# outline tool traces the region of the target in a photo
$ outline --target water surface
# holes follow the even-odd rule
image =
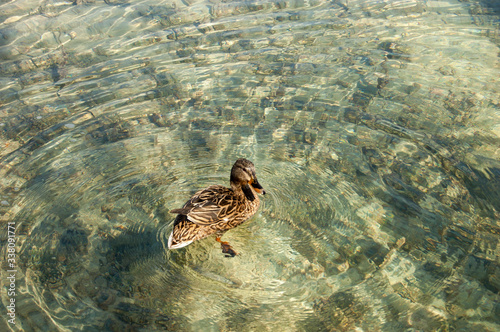
[[[3,2],[0,6],[0,213],[2,220],[2,330],[25,331],[121,330],[222,331],[498,331],[500,323],[500,246],[500,110],[499,21],[500,9],[495,1],[352,0],[346,1],[24,1]],[[172,252],[165,247],[174,217],[167,211],[181,206],[195,190],[213,184],[228,184],[230,167],[241,156],[255,163],[259,180],[268,193],[254,219],[223,235],[241,255],[230,259],[225,257],[212,237]],[[8,296],[8,222],[16,224],[16,296]],[[11,298],[16,300],[15,326],[8,322],[7,307]]]

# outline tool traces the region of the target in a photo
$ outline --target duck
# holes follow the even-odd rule
[[[212,185],[196,192],[181,208],[171,210],[170,213],[177,214],[173,224],[173,228],[168,240],[168,249],[181,249],[195,241],[203,239],[213,234],[217,235],[215,241],[221,244],[222,252],[227,257],[233,257],[238,254],[229,243],[221,240],[221,236],[227,231],[238,226],[253,216],[259,208],[260,202],[258,194],[266,195],[265,191],[258,181],[254,164],[248,159],[240,158],[233,164],[230,175],[230,188],[220,185]]]

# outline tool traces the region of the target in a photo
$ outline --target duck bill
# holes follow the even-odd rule
[[[255,196],[250,186],[250,185],[247,184],[242,186],[242,190],[246,198],[251,201],[254,201],[256,197]]]
[[[265,190],[263,188],[258,182],[257,180],[256,180],[252,182],[251,185],[257,193],[264,195],[266,194]]]

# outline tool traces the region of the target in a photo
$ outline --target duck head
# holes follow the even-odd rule
[[[256,199],[254,192],[265,195],[265,191],[258,181],[256,175],[255,168],[254,164],[250,161],[243,158],[239,158],[232,167],[230,179],[232,189],[233,187],[241,187],[242,190],[245,196],[248,200],[253,201]]]

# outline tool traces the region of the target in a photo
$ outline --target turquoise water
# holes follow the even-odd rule
[[[0,3],[0,197],[2,280],[0,327],[1,331],[155,331],[498,331],[500,327],[500,62],[499,4],[495,1],[423,1],[419,0],[357,1],[37,1],[25,0]],[[167,211],[181,207],[194,191],[212,184],[228,185],[230,168],[240,156],[253,160],[266,194],[255,217],[223,236],[241,255],[226,259],[212,237],[181,249],[169,252],[166,245],[174,216]]]

